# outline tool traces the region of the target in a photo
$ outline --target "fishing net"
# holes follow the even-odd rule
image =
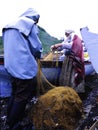
[[[42,93],[38,95],[38,101],[33,105],[31,110],[29,114],[32,121],[34,125],[36,130],[56,130],[60,128],[62,130],[74,130],[74,129],[76,126],[83,113],[82,106],[82,102],[76,91],[72,88],[67,86],[56,86],[50,83],[45,77],[41,70],[41,64],[39,60],[38,61],[38,66],[39,66],[37,78],[38,80],[38,90],[42,90]],[[51,52],[50,55],[47,56],[49,57],[44,60],[49,60],[51,57],[53,60],[53,55]],[[46,90],[46,84],[48,84],[48,88],[50,88]],[[42,83],[44,77],[45,83],[45,84]]]
[[[79,77],[79,75],[77,79],[76,76],[78,73],[76,70],[77,68],[76,64],[73,60],[73,59],[68,56],[66,56],[63,62],[62,68],[61,71],[59,78],[59,85],[62,86],[62,85],[65,86],[69,86],[73,88],[79,93],[84,93],[85,92],[85,88],[84,75],[83,77]]]
[[[61,128],[63,130],[74,130],[75,126],[76,128],[77,123],[81,117],[83,111],[82,110],[82,102],[75,90],[71,88],[66,86],[67,87],[60,86],[58,87],[56,87],[50,90],[44,94],[40,96],[36,104],[32,107],[30,115],[32,120],[35,126],[36,130],[56,130],[56,128]]]
[[[83,79],[78,77],[77,79],[76,77],[77,73],[76,70],[77,66],[73,64],[77,64],[74,62],[73,63],[73,58],[70,58],[70,56],[65,56],[64,60],[62,62],[62,67],[59,69],[61,69],[58,81],[60,86],[69,86],[73,88],[79,93],[84,93],[85,91],[85,85],[84,77],[83,75]],[[44,61],[51,61],[51,63],[55,61],[56,61],[56,67],[58,67],[59,62],[60,64],[59,57],[62,55],[60,51],[59,54],[57,50],[55,54],[55,52],[48,53],[50,54],[48,55],[44,58]],[[78,81],[78,85],[77,83]]]
[[[50,61],[57,60],[58,62],[59,57],[63,54],[59,51],[58,50],[50,52],[46,57],[45,56],[43,60],[46,61]]]
[[[54,53],[52,53],[52,52],[48,54],[43,60],[46,61],[53,61]]]

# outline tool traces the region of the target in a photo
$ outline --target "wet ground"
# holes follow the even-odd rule
[[[86,77],[85,80],[86,81],[85,84],[85,88],[86,90],[84,94],[79,94],[83,102],[84,114],[83,119],[81,119],[77,128],[77,130],[89,130],[89,129],[93,124],[97,119],[98,121],[98,76],[97,74],[93,74],[91,75]],[[0,126],[1,130],[6,130],[7,128],[6,120],[7,106],[8,98],[1,98],[0,101]],[[97,130],[98,130],[98,128],[94,129]],[[29,130],[28,128],[27,130]]]
[[[89,129],[96,121],[97,119],[98,121],[98,76],[97,74],[93,74],[93,75],[86,77],[85,81],[86,81],[85,87],[86,89],[86,93],[84,94],[80,94],[80,96],[83,102],[84,112],[84,117],[81,121],[79,125],[77,130],[89,130]],[[98,128],[96,129],[97,130],[98,130]]]

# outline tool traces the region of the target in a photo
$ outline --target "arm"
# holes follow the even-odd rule
[[[31,52],[35,58],[41,58],[41,54],[43,50],[42,49],[42,44],[38,36],[38,33],[36,29],[37,29],[35,25],[32,29],[32,30],[28,38],[29,43],[29,47]]]
[[[62,47],[62,43],[57,43],[59,44],[52,45],[51,48],[53,50],[57,49]]]

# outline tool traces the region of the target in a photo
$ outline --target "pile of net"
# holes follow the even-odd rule
[[[32,120],[34,124],[36,130],[56,130],[60,128],[60,130],[74,130],[74,129],[81,118],[81,117],[83,113],[82,107],[83,108],[81,99],[80,98],[74,89],[67,87],[60,86],[52,89],[47,92],[39,97],[38,101],[36,103],[32,108],[30,114]]]
[[[43,60],[45,61],[49,61],[58,60],[59,58],[62,54],[61,52],[57,51],[55,52],[50,52],[46,57],[45,56]]]

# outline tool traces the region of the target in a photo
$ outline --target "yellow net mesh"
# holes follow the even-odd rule
[[[76,126],[83,113],[82,106],[82,102],[79,96],[76,91],[72,88],[67,86],[56,86],[51,84],[45,77],[41,70],[42,67],[40,62],[38,59],[38,64],[39,68],[37,77],[38,81],[38,86],[40,91],[40,88],[43,92],[42,94],[37,97],[39,97],[37,103],[32,106],[32,108],[29,114],[34,124],[36,130],[55,130],[59,128],[60,128],[63,130],[74,130],[74,129]],[[52,60],[53,58],[53,53],[50,53],[46,59],[43,60]],[[50,87],[47,91],[45,91],[46,85],[47,83],[49,88]],[[44,77],[45,83],[44,85],[42,81]]]
[[[63,130],[74,130],[75,127],[78,121],[81,117],[83,111],[82,110],[82,102],[75,90],[71,89],[73,88],[60,86],[58,87],[56,87],[50,90],[46,93],[45,94],[40,96],[37,103],[34,105],[31,111],[31,114],[30,114],[36,129],[37,130],[53,130],[54,128],[61,127],[62,129]]]
[[[43,94],[47,91],[52,88],[57,87],[53,85],[47,80],[47,79],[44,75],[42,71],[42,68],[40,60],[38,58],[37,63],[38,63],[38,67],[37,80],[37,96],[40,96],[40,93]],[[48,90],[47,89],[48,86]]]
[[[53,61],[54,54],[55,53],[51,52],[42,60],[47,61]]]
[[[58,61],[59,57],[63,54],[57,50],[55,51],[53,51],[49,53],[46,57],[44,57],[43,61],[57,61],[57,65],[58,65]]]

